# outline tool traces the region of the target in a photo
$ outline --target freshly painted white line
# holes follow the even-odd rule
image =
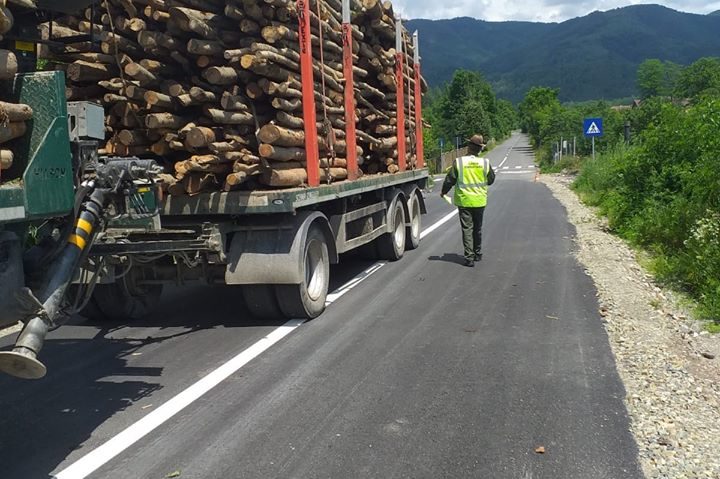
[[[386,262],[378,262],[373,265],[361,273],[337,290],[326,297],[326,307],[335,302],[373,274],[387,264]]]
[[[83,479],[104,465],[208,392],[280,341],[305,322],[298,319],[289,321],[273,331],[265,337],[183,391],[106,442],[55,475],[53,479]],[[377,262],[334,292],[328,295],[326,304],[330,305],[339,299],[383,267],[386,262]],[[439,228],[457,215],[457,209],[421,233],[421,239]]]
[[[507,170],[511,167],[504,166],[506,167],[502,167],[502,170]]]
[[[536,165],[529,165],[528,168],[533,169],[537,168],[536,167]]]
[[[509,152],[508,155],[506,155],[504,159],[498,167],[498,168],[502,168],[503,166],[507,161],[509,157]]]
[[[516,166],[515,169],[521,169],[524,167],[520,166]]]
[[[434,224],[421,233],[420,238],[423,239],[430,234],[451,220],[458,215],[458,211],[454,209],[454,211],[450,213]]]
[[[165,422],[212,389],[303,324],[304,320],[291,320],[275,330],[249,348],[244,351],[150,413],[108,441],[57,474],[55,479],[81,479],[86,477]]]
[[[508,174],[532,174],[533,172],[534,171],[526,170],[520,171],[515,170],[511,171],[502,171],[498,173],[503,175]]]

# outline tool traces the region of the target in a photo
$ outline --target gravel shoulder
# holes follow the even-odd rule
[[[619,372],[626,389],[626,405],[632,420],[632,430],[637,442],[642,466],[646,476],[651,479],[720,478],[720,455],[717,448],[720,443],[720,335],[709,335],[692,317],[674,294],[659,287],[640,265],[636,254],[624,241],[608,233],[605,220],[580,202],[576,194],[569,188],[574,178],[562,175],[544,175],[540,178],[567,209],[569,221],[577,227],[577,256],[597,285],[600,307]]]

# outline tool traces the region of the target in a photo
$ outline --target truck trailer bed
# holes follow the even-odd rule
[[[170,196],[161,203],[161,214],[165,216],[192,216],[262,214],[293,213],[301,208],[377,190],[384,188],[422,180],[428,177],[428,169],[418,169],[394,174],[385,174],[369,175],[353,181],[344,181],[316,187],[268,190],[247,192],[217,192],[205,193],[193,196]]]

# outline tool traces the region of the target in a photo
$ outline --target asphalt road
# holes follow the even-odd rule
[[[166,293],[162,314],[131,326],[77,321],[52,333],[42,354],[50,374],[36,383],[0,377],[0,476],[4,479],[80,478],[80,466],[92,465],[91,478],[160,479],[178,474],[181,479],[278,478],[482,478],[614,479],[642,477],[622,398],[624,394],[598,311],[593,283],[572,255],[574,231],[562,207],[542,184],[534,182],[533,155],[524,136],[516,135],[488,155],[499,173],[486,214],[483,263],[472,269],[462,266],[459,224],[450,207],[434,193],[427,198],[429,213],[424,219],[425,238],[417,251],[408,252],[401,262],[379,265],[353,258],[333,269],[333,290],[370,268],[371,273],[336,300],[321,318],[286,331],[287,335],[183,409],[147,427],[154,410],[164,411],[182,392],[285,324],[251,319],[233,288],[183,288]],[[10,347],[13,337],[0,339],[2,349]],[[131,434],[144,427],[146,435]],[[444,218],[442,226],[427,230]]]

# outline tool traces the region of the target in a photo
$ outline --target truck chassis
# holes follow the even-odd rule
[[[170,283],[180,284],[194,280],[244,286],[243,293],[250,312],[260,317],[314,318],[323,312],[329,283],[329,265],[338,263],[341,254],[360,248],[370,257],[392,261],[400,259],[406,249],[415,249],[419,243],[421,219],[425,206],[422,192],[427,183],[427,170],[415,170],[393,175],[379,175],[358,180],[313,188],[249,193],[220,193],[191,197],[171,197],[161,204],[163,228],[112,225],[100,234],[90,251],[91,263],[106,263],[95,271],[79,275],[87,283],[101,272],[96,297],[109,287],[124,290],[124,300],[98,306],[104,316],[128,319],[134,313],[146,313],[149,307],[137,307],[137,302],[148,303],[148,289]],[[123,280],[124,284],[109,286],[117,280]]]

